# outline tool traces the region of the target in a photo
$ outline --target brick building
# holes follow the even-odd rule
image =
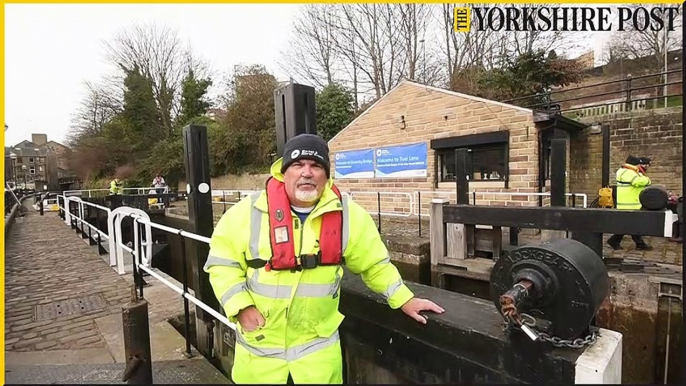
[[[355,200],[373,212],[381,200],[381,212],[402,216],[416,215],[421,205],[423,215],[427,213],[432,198],[447,198],[454,202],[455,198],[454,156],[456,148],[467,148],[469,152],[470,202],[475,196],[477,204],[492,205],[539,206],[539,197],[530,193],[545,192],[549,173],[549,143],[553,136],[568,138],[587,126],[562,116],[536,112],[531,110],[403,80],[400,84],[378,100],[330,141],[332,173],[336,175],[337,184],[343,191],[351,192]],[[542,199],[544,205],[550,200]]]
[[[32,141],[25,140],[11,147],[5,147],[5,181],[11,182],[18,186],[31,188],[42,189],[44,185],[48,185],[49,189],[55,189],[59,187],[59,178],[71,176],[68,165],[69,148],[57,142],[48,140],[46,134],[32,134]]]

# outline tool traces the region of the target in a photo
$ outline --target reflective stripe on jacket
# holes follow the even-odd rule
[[[211,238],[210,251],[204,270],[209,273],[211,285],[229,320],[237,322],[236,316],[241,309],[254,305],[267,320],[263,328],[248,333],[237,323],[237,343],[242,347],[236,350],[236,359],[250,366],[233,366],[236,383],[273,382],[283,377],[284,384],[290,370],[294,380],[307,379],[322,383],[333,370],[326,368],[327,364],[340,363],[340,349],[324,350],[333,345],[339,345],[338,328],[344,317],[338,310],[341,278],[343,274],[342,266],[324,266],[292,272],[249,268],[247,261],[256,258],[269,260],[271,253],[266,195],[264,191],[243,199],[224,214],[217,225]],[[329,181],[320,200],[304,223],[293,213],[293,236],[296,256],[318,253],[318,238],[322,214],[331,211],[343,210],[342,244],[344,263],[353,273],[359,274],[368,287],[385,298],[391,308],[399,308],[414,296],[403,282],[398,270],[390,261],[388,252],[369,213],[346,196],[341,201],[330,188],[333,181]],[[315,360],[309,356],[320,352],[338,357],[317,359],[321,364],[320,368],[301,366],[302,370],[310,375],[298,374],[294,364],[307,356],[307,361]],[[272,165],[272,175],[281,182],[284,176],[280,173],[281,159]],[[263,374],[262,364],[279,373],[277,378]],[[247,363],[240,356],[249,354],[253,356]],[[269,359],[269,364],[260,362],[257,358]]]
[[[650,178],[640,173],[636,167],[632,165],[625,165],[625,166],[617,170],[616,177],[617,184],[616,201],[616,208],[624,210],[640,210],[642,206],[640,202],[639,196],[645,187],[651,184]]]

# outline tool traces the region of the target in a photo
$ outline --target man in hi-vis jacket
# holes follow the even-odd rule
[[[283,157],[274,163],[265,190],[242,200],[225,213],[216,227],[211,239],[209,256],[205,268],[214,291],[230,321],[237,323],[235,356],[232,373],[233,381],[239,384],[342,383],[342,357],[338,328],[344,317],[338,310],[343,263],[355,274],[359,274],[370,289],[384,297],[391,308],[398,309],[419,322],[427,323],[420,311],[444,312],[442,308],[428,300],[416,298],[405,284],[394,265],[371,217],[365,209],[341,194],[330,178],[329,148],[326,142],[316,135],[302,134],[291,139],[285,146]]]
[[[616,209],[623,210],[640,210],[642,206],[639,198],[642,191],[651,184],[651,180],[646,174],[651,161],[648,157],[637,157],[629,155],[623,166],[617,170],[616,175],[617,188],[616,197]],[[653,248],[646,244],[641,235],[631,235],[632,238],[636,245],[636,249],[643,250],[650,250]],[[615,250],[621,249],[621,242],[625,235],[613,235],[608,240],[608,244]]]

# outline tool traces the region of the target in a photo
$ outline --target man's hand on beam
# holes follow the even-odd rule
[[[444,312],[445,310],[430,300],[418,298],[412,298],[400,308],[406,314],[418,322],[423,324],[427,324],[427,318],[419,314],[419,312],[424,311],[431,311],[439,314]]]

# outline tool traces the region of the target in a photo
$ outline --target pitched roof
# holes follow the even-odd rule
[[[38,145],[31,141],[25,140],[24,140],[14,146],[15,148],[19,147],[20,148],[38,148]]]
[[[46,149],[41,149],[37,147],[33,148],[34,147],[21,147],[15,146],[17,147],[5,147],[5,157],[10,156],[11,152],[15,154],[19,157],[33,157],[44,156],[48,153]],[[24,142],[33,143],[28,141]]]
[[[533,110],[514,105],[487,99],[475,96],[427,85],[406,79],[404,79],[377,100],[363,112],[352,121],[344,128],[338,132],[335,136],[328,141],[328,143],[332,143],[338,136],[348,128],[355,124],[355,122],[364,116],[373,109],[376,105],[402,85],[409,85],[431,91],[443,93],[448,95],[480,102],[492,104],[507,108],[528,112],[533,114]]]

